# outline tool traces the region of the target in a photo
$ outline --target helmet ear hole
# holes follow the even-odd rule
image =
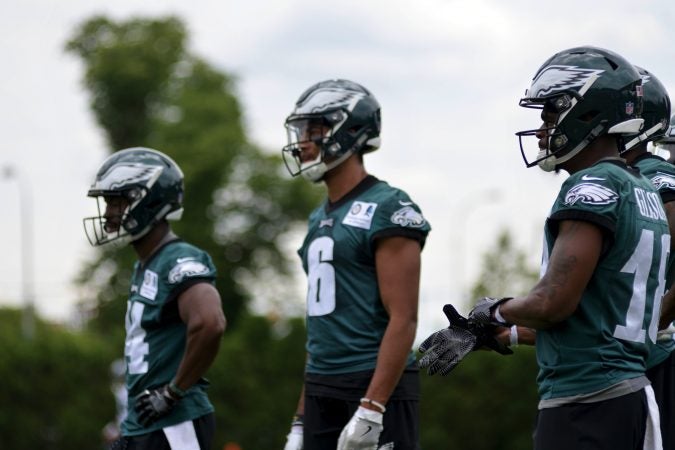
[[[579,116],[578,119],[579,120],[585,123],[589,123],[593,121],[600,113],[600,111],[595,110],[591,110]]]

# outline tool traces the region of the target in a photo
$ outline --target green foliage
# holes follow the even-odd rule
[[[2,448],[10,450],[47,448],[56,450],[85,449],[97,448],[101,440],[101,427],[115,415],[114,400],[110,391],[109,363],[111,359],[112,349],[102,338],[86,333],[76,333],[37,320],[35,336],[32,340],[24,340],[20,331],[20,310],[0,309],[0,341],[3,347],[0,353],[0,376],[3,381],[0,391],[0,433],[2,437]]]
[[[83,23],[67,45],[68,50],[79,55],[86,64],[85,84],[92,94],[91,106],[99,123],[107,133],[111,145],[115,150],[137,145],[145,141],[151,130],[155,111],[165,102],[166,89],[178,63],[184,57],[186,32],[182,23],[176,18],[171,17],[157,20],[134,19],[127,22],[115,23],[102,16],[97,16]]]
[[[472,289],[472,298],[475,300],[484,296],[499,297],[521,295],[527,293],[535,284],[538,279],[538,271],[528,266],[526,255],[514,246],[513,237],[504,229],[498,236],[494,246],[483,257],[483,262],[481,274]]]
[[[446,377],[422,375],[421,417],[422,421],[422,447],[427,449],[518,450],[531,447],[538,400],[536,384],[537,367],[534,347],[519,346],[513,355],[503,357],[494,352],[480,351],[471,353]],[[515,247],[511,235],[503,230],[497,237],[495,244],[484,256],[481,274],[472,289],[472,297],[517,295],[525,293],[535,284],[538,277],[537,271],[527,265],[526,256],[521,250]]]
[[[535,380],[537,369],[533,348],[519,347],[512,356],[503,356],[487,351],[473,352],[446,377],[429,376],[422,372],[421,425],[421,445],[425,449],[520,450],[532,447],[531,437],[538,403]]]
[[[236,330],[227,332],[217,359],[207,375],[213,382],[209,394],[216,409],[217,429],[213,448],[222,448],[226,442],[236,442],[245,450],[283,448],[285,437],[289,430],[292,415],[295,411],[303,381],[305,354],[304,350],[305,330],[302,319],[294,319],[286,323],[274,323],[265,318],[245,316]]]
[[[249,288],[241,281],[265,283],[265,278],[277,278],[287,283],[288,254],[281,250],[283,236],[305,219],[312,206],[318,202],[319,191],[303,180],[290,180],[282,168],[281,157],[264,154],[247,140],[242,123],[241,108],[235,95],[232,77],[214,68],[186,48],[187,33],[181,21],[173,17],[161,19],[137,19],[116,23],[104,17],[95,17],[82,24],[67,45],[67,49],[80,57],[85,65],[85,85],[92,99],[92,110],[109,138],[113,150],[134,146],[146,146],[163,151],[177,162],[185,174],[185,211],[182,220],[172,225],[179,236],[210,253],[218,270],[217,284],[229,323],[234,326],[250,299]],[[114,339],[121,340],[122,320],[134,256],[132,252],[102,249],[97,259],[83,269],[79,279],[89,297],[94,298],[85,308],[91,309],[92,325],[101,331],[111,332]]]

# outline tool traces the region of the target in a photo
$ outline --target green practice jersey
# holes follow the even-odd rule
[[[203,251],[179,239],[166,244],[155,252],[143,267],[138,261],[134,267],[125,321],[126,325],[125,355],[127,365],[126,384],[128,395],[128,414],[122,425],[122,434],[128,436],[143,434],[199,417],[214,410],[205,392],[207,382],[203,380],[191,387],[185,396],[168,415],[147,427],[143,427],[138,421],[134,408],[136,396],[145,390],[159,387],[172,381],[184,353],[186,341],[186,326],[179,317],[177,299],[181,293],[194,284],[203,282],[214,283],[216,271],[209,255]]]
[[[542,273],[545,273],[549,255],[553,247],[560,222],[566,220],[578,220],[594,223],[605,232],[603,253],[574,313],[564,321],[550,328],[537,331],[536,349],[539,366],[538,384],[541,400],[593,393],[612,386],[622,381],[643,376],[650,343],[656,341],[660,301],[665,289],[665,275],[670,245],[670,237],[664,209],[657,192],[649,181],[635,170],[627,168],[620,159],[606,159],[569,177],[563,185],[546,224]]]
[[[299,251],[308,280],[307,303],[307,349],[308,355],[307,372],[330,375],[369,370],[375,367],[378,351],[389,317],[381,301],[375,265],[375,243],[378,239],[395,236],[402,236],[417,240],[423,246],[430,227],[417,206],[405,193],[372,176],[368,177],[335,204],[326,201],[310,214],[307,235]],[[414,354],[411,349],[408,363],[414,363]]]
[[[675,166],[658,156],[649,153],[645,153],[634,160],[633,165],[639,168],[641,174],[650,180],[659,193],[664,204],[675,200]],[[672,334],[666,335],[667,339],[659,338],[655,346],[650,353],[647,363],[647,368],[649,369],[659,364],[667,358],[671,351],[675,350],[675,342]],[[669,261],[669,267],[666,278],[666,286],[668,290],[675,280],[674,267],[675,255],[671,254]]]

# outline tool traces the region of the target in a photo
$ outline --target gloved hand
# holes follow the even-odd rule
[[[379,438],[383,428],[383,413],[359,406],[355,413],[340,434],[338,441],[337,450],[376,450]]]
[[[495,327],[508,327],[512,325],[505,322],[501,322],[492,317],[494,311],[499,304],[512,299],[512,297],[499,298],[483,297],[476,304],[470,312],[468,316],[468,323],[469,329],[478,337],[477,348],[484,346],[504,355],[512,354],[513,352],[508,346],[503,344],[495,338]]]
[[[426,368],[429,375],[439,373],[443,376],[447,375],[466,355],[476,348],[478,339],[468,328],[467,319],[460,315],[452,305],[449,304],[444,306],[443,310],[449,321],[449,327],[438,331],[432,334],[423,341],[418,350],[425,355],[418,362],[420,368]]]
[[[173,408],[180,399],[180,398],[169,389],[169,385],[166,385],[153,390],[146,390],[136,397],[135,402],[135,409],[138,416],[138,420],[143,426],[147,426],[151,424],[161,417],[167,415]]]
[[[303,440],[304,426],[303,419],[297,415],[292,422],[290,431],[287,437],[286,443],[283,450],[303,450]]]
[[[498,326],[508,326],[512,325],[504,322],[500,322],[493,318],[493,312],[499,304],[512,299],[512,297],[496,298],[488,297],[484,297],[479,300],[470,312],[468,316],[468,323],[474,325],[481,325],[479,324]]]

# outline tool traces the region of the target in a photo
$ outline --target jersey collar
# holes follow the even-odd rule
[[[379,179],[372,175],[367,175],[364,179],[359,182],[352,190],[345,194],[345,195],[335,202],[330,202],[330,200],[326,200],[326,204],[325,208],[326,212],[330,212],[336,209],[345,204],[345,203],[358,196],[369,189],[380,181]]]

